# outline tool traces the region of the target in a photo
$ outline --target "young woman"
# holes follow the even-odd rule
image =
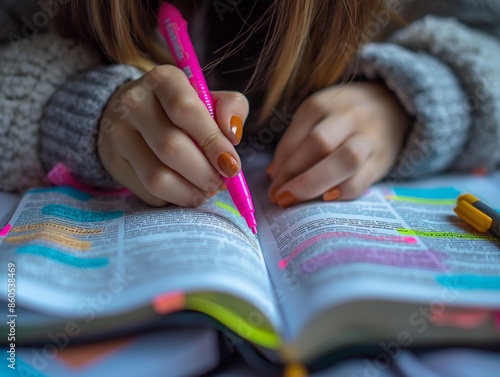
[[[241,157],[278,139],[273,162],[269,168],[271,200],[282,207],[319,197],[325,200],[351,199],[360,195],[373,183],[385,177],[406,178],[450,169],[497,168],[500,160],[500,40],[500,5],[491,1],[479,7],[475,1],[451,1],[413,2],[408,0],[351,2],[334,0],[288,1],[173,1],[186,13],[202,64],[208,65],[207,76],[216,104],[216,123],[212,120],[181,71],[171,65],[156,31],[158,0],[74,0],[60,6],[54,20],[58,34],[91,47],[107,62],[68,80],[53,95],[41,120],[41,156],[47,169],[63,160],[80,180],[93,185],[109,187],[119,184],[126,186],[151,205],[197,205],[221,186],[221,175],[236,175],[241,163],[234,146],[240,142]],[[386,38],[387,23],[395,17],[408,24]],[[204,150],[200,152],[186,134],[190,135]],[[285,119],[282,127],[276,127],[276,118]],[[246,119],[245,138],[241,139]]]

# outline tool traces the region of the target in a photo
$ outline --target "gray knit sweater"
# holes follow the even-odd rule
[[[493,169],[500,167],[500,0],[393,0],[388,2],[396,13],[401,13],[409,25],[396,31],[380,43],[366,44],[360,52],[356,67],[357,77],[367,80],[381,80],[394,92],[408,112],[414,117],[414,124],[397,162],[388,177],[393,179],[408,178],[451,169],[468,170],[478,167]],[[138,77],[143,73],[132,67],[121,65],[100,65],[96,53],[51,34],[43,34],[41,30],[17,44],[9,32],[22,36],[33,10],[40,11],[34,0],[7,0],[0,5],[0,79],[0,190],[21,190],[44,182],[44,174],[58,162],[65,162],[77,178],[90,185],[109,187],[116,185],[100,164],[96,148],[98,122],[109,98],[118,87],[127,81]],[[385,18],[383,14],[374,14],[367,37],[378,37]]]

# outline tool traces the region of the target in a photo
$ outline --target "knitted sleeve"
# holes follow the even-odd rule
[[[48,33],[38,35],[26,43],[20,44],[17,49],[8,44],[0,45],[0,190],[11,191],[24,189],[45,183],[45,173],[39,158],[39,143],[40,123],[45,104],[60,85],[69,77],[98,63],[98,59],[95,53],[71,41],[63,39],[55,34]]]
[[[139,77],[142,73],[134,68],[120,65],[101,67],[97,53],[56,35],[45,33],[50,20],[58,11],[60,3],[41,0],[1,0],[0,8],[0,190],[21,191],[30,187],[47,183],[45,175],[57,162],[66,163],[76,178],[87,184],[110,187],[116,185],[104,169],[97,155],[96,145],[98,124],[103,109],[113,92],[126,81]]]
[[[47,106],[41,124],[41,158],[47,171],[60,162],[64,163],[70,170],[75,179],[86,185],[103,188],[115,188],[119,186],[107,172],[100,161],[97,150],[99,122],[103,111],[109,99],[116,89],[128,81],[140,77],[143,72],[131,66],[121,65],[108,65],[94,68],[90,71],[84,72],[69,80],[59,87]]]
[[[396,164],[388,176],[395,179],[413,177],[449,169],[466,170],[477,168],[495,169],[500,163],[500,39],[486,32],[487,26],[480,28],[472,27],[454,18],[446,18],[435,16],[426,16],[394,34],[386,43],[368,44],[362,49],[358,68],[362,75],[373,80],[383,80],[397,96],[410,115],[414,116],[414,125]],[[500,26],[500,7],[496,6],[496,14],[490,9],[479,9],[489,14],[487,20],[495,19]]]

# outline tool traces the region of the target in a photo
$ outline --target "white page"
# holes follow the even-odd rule
[[[451,205],[433,205],[386,199],[394,194],[386,183],[378,185],[357,201],[326,203],[315,201],[282,210],[270,203],[266,194],[268,182],[263,173],[269,161],[264,159],[254,162],[255,170],[251,173],[253,194],[258,200],[259,237],[272,281],[289,329],[288,337],[293,338],[314,314],[328,307],[353,300],[370,299],[402,300],[418,302],[429,302],[451,292],[455,293],[449,305],[481,305],[487,307],[500,307],[500,289],[490,289],[489,283],[499,285],[495,279],[500,279],[500,241],[488,234],[483,235],[489,239],[473,243],[469,240],[425,237],[417,235],[406,235],[395,230],[401,228],[451,232],[481,236],[454,214]],[[445,178],[424,180],[397,186],[416,187],[457,187],[456,192],[471,192],[499,209],[498,196],[492,195],[499,190],[489,177],[474,177],[463,175],[450,175]],[[484,289],[458,289],[460,284],[478,284],[482,277],[491,278]],[[467,279],[467,274],[479,276]],[[454,190],[447,189],[449,196]]]
[[[277,314],[269,305],[270,285],[260,248],[256,238],[247,227],[243,219],[235,213],[228,192],[222,192],[197,209],[183,209],[178,207],[150,208],[137,198],[121,196],[93,197],[65,187],[30,191],[23,199],[11,222],[13,228],[0,244],[0,256],[3,266],[12,261],[16,265],[17,285],[17,304],[56,315],[73,317],[85,316],[92,307],[100,315],[108,315],[148,304],[157,295],[172,291],[213,291],[236,295],[252,303],[269,317],[272,323],[277,326]],[[7,278],[7,272],[2,276],[1,291],[6,296]]]

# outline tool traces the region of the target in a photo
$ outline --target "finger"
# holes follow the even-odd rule
[[[222,178],[195,144],[191,138],[171,123],[157,100],[154,99],[141,106],[140,111],[136,111],[132,116],[136,118],[133,122],[149,147],[163,164],[176,172],[195,185],[200,189],[206,191],[212,191],[222,184]],[[121,153],[128,153],[125,150]],[[147,122],[143,121],[147,118]]]
[[[348,118],[334,115],[326,118],[319,122],[309,134],[305,138],[295,151],[289,157],[282,165],[274,167],[273,177],[269,192],[271,192],[280,187],[286,182],[298,175],[304,172],[327,156],[340,146],[354,131]]]
[[[130,135],[135,131],[124,124],[114,131],[114,137],[105,149],[99,148],[99,154],[100,158],[105,168],[115,180],[132,191],[137,196],[150,205],[159,207],[167,205],[167,201],[156,197],[147,191],[140,181],[130,164],[123,156],[117,146],[119,146],[126,149],[131,141]]]
[[[272,200],[277,203],[280,207],[287,207],[296,203],[312,199],[321,195],[326,191],[333,187],[337,186],[355,174],[364,164],[371,154],[371,146],[366,137],[360,134],[355,134],[344,142],[339,148],[308,170],[289,181],[276,191]]]
[[[200,189],[171,169],[163,164],[151,150],[138,133],[134,141],[121,151],[122,155],[130,164],[141,183],[148,192],[155,197],[171,203],[186,207],[191,207],[198,206],[210,196],[213,192],[204,191]]]
[[[115,168],[112,175],[117,182],[128,188],[137,196],[146,203],[152,206],[158,207],[162,207],[168,204],[168,202],[153,195],[144,187],[134,170],[130,164],[126,159],[122,158],[115,159]]]
[[[387,174],[391,167],[391,163],[385,163],[376,158],[372,155],[364,166],[350,178],[341,183],[338,187],[340,191],[339,200],[349,200],[354,199],[364,194],[371,185],[383,179]]]
[[[212,92],[212,96],[215,108],[216,119],[219,126],[227,138],[231,141],[233,145],[237,145],[241,140],[243,132],[243,126],[249,111],[249,104],[247,99],[241,92]]]
[[[345,200],[350,200],[358,198],[366,192],[373,183],[379,179],[375,175],[376,167],[372,159],[369,164],[368,163],[352,176],[334,188],[329,190],[322,196],[324,201]]]
[[[272,178],[273,177],[278,167],[284,164],[284,163],[294,152],[309,133],[311,129],[323,119],[324,113],[316,107],[316,102],[309,100],[305,100],[295,113],[287,129],[278,144],[275,151],[272,164],[272,168],[268,172]]]
[[[232,144],[224,134],[209,113],[203,102],[199,98],[196,92],[191,86],[183,71],[177,68],[166,65],[154,68],[158,71],[154,74],[163,77],[159,85],[154,88],[155,94],[168,117],[175,125],[192,137],[215,169],[223,176],[232,177],[240,171],[241,161]]]

